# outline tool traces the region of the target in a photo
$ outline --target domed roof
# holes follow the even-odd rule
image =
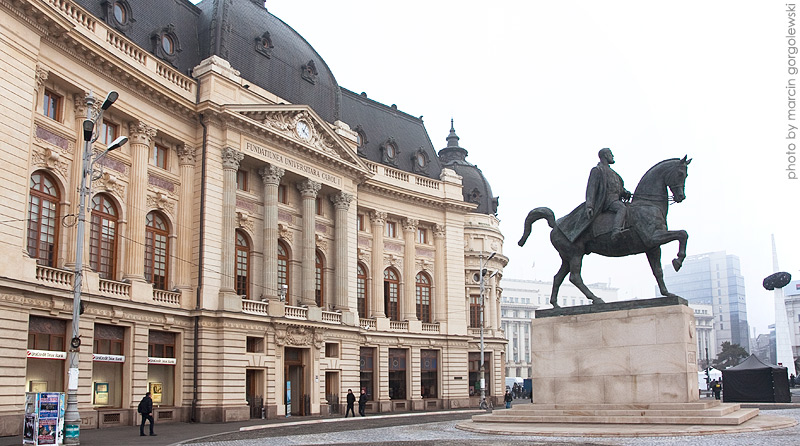
[[[337,82],[326,63],[308,42],[291,27],[267,11],[262,1],[227,1],[205,0],[197,5],[202,12],[199,29],[202,59],[215,55],[227,60],[234,69],[238,70],[243,78],[294,104],[307,104],[325,120],[332,123],[339,119],[340,91]]]
[[[491,187],[480,169],[466,160],[468,154],[467,150],[458,145],[459,137],[456,135],[452,119],[450,132],[447,138],[447,147],[439,151],[438,155],[444,168],[449,168],[453,170],[462,177],[462,184],[464,201],[478,204],[477,213],[496,215],[499,202],[499,198],[492,195]]]

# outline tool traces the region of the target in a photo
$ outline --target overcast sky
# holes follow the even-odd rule
[[[616,169],[631,192],[646,169],[664,159],[688,155],[693,159],[686,184],[687,201],[670,207],[669,227],[689,232],[688,255],[724,250],[741,258],[750,324],[763,334],[774,320],[772,293],[762,289],[761,279],[773,272],[770,234],[776,234],[780,267],[800,279],[800,180],[788,180],[787,95],[788,70],[787,16],[785,2],[497,1],[488,2],[439,0],[388,2],[369,0],[318,1],[268,0],[267,9],[299,32],[320,53],[341,86],[423,118],[436,150],[445,147],[451,116],[470,161],[483,170],[500,202],[498,214],[505,239],[504,252],[510,259],[505,278],[551,280],[561,262],[549,242],[547,224],[539,221],[525,248],[517,247],[525,214],[534,207],[549,206],[559,218],[583,201],[589,170],[598,162],[597,150],[609,146],[616,156]],[[655,297],[655,284],[644,254],[617,260],[591,255],[585,259],[583,273],[585,282],[611,282],[623,299]],[[665,265],[677,254],[677,242],[662,248]]]

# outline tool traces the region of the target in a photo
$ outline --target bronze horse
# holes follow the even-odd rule
[[[608,257],[621,257],[645,252],[662,295],[670,297],[676,296],[669,292],[664,282],[661,264],[661,245],[678,239],[679,243],[677,257],[671,261],[674,269],[679,270],[686,256],[687,232],[683,230],[669,231],[666,220],[670,200],[679,203],[685,199],[684,190],[688,164],[692,161],[685,156],[682,160],[677,158],[665,160],[655,165],[644,174],[635,190],[627,211],[627,223],[619,238],[612,242],[611,234],[613,214],[601,214],[572,243],[558,227],[577,212],[584,212],[584,204],[580,206],[567,216],[556,221],[553,211],[546,207],[535,208],[526,216],[523,236],[518,243],[522,247],[531,233],[532,224],[543,217],[552,229],[549,238],[562,259],[562,265],[554,277],[550,303],[558,309],[557,299],[559,288],[569,272],[571,282],[593,303],[604,303],[585,286],[581,277],[582,260],[585,255],[595,253]],[[667,188],[673,194],[670,198]]]

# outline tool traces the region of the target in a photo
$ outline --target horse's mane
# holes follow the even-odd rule
[[[671,162],[680,161],[680,158],[670,158],[672,159],[667,159],[660,162],[655,165],[648,170],[642,177],[642,179],[644,178],[653,171],[665,164]]]

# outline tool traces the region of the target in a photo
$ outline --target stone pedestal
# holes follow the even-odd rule
[[[532,324],[533,381],[534,403],[539,404],[606,404],[683,403],[699,400],[696,360],[695,318],[685,299],[679,298],[651,299],[537,311]]]

